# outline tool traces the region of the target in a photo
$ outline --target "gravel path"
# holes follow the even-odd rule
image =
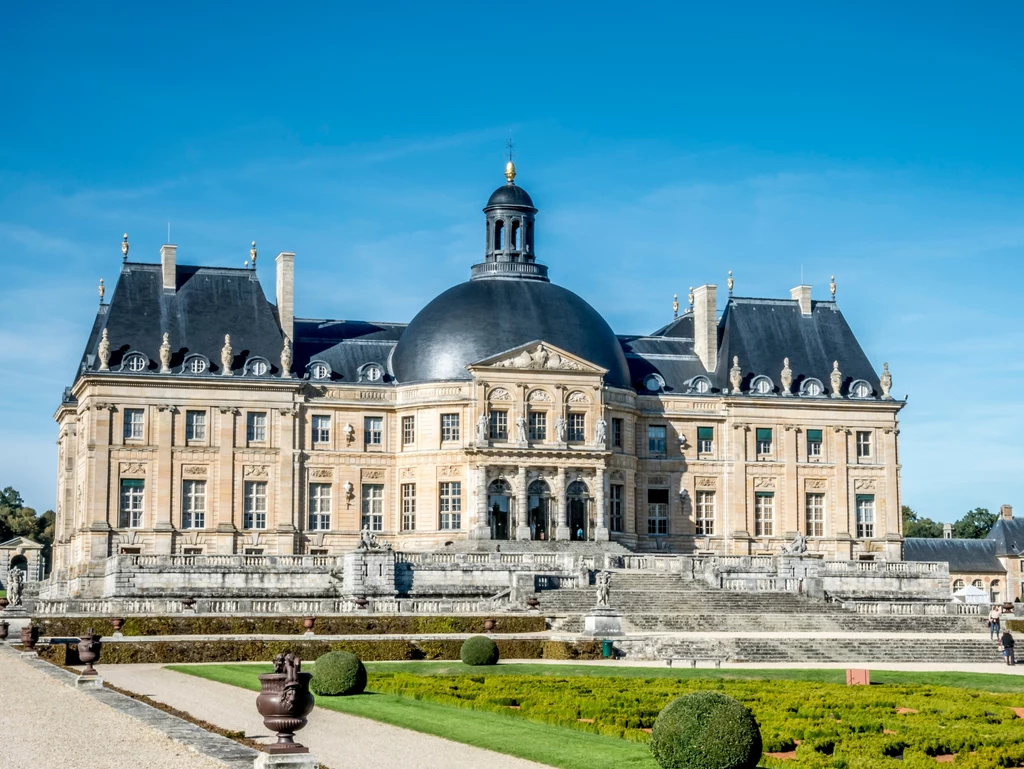
[[[121,769],[126,766],[140,766],[149,769],[224,769],[222,764],[194,753],[155,730],[30,667],[12,654],[0,653],[0,677],[3,705],[0,709],[0,767],[43,769]]]
[[[298,736],[317,758],[332,769],[365,769],[370,766],[410,769],[476,769],[482,766],[492,769],[548,769],[543,765],[381,723],[315,707],[307,725]],[[270,742],[268,732],[255,708],[255,692],[167,670],[159,665],[102,665],[102,674],[111,684],[172,706],[216,726],[233,731],[244,731],[247,736]]]

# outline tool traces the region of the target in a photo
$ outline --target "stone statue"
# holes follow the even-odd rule
[[[220,359],[222,368],[221,374],[225,376],[232,376],[232,368],[233,352],[230,340],[230,335],[225,335],[224,342],[220,355]]]
[[[350,443],[354,441],[355,435],[355,429],[351,423],[346,423],[344,427],[344,432],[347,442]]]
[[[606,434],[607,426],[607,422],[602,418],[597,420],[595,427],[595,442],[599,445],[605,445],[607,436]]]
[[[10,607],[22,606],[23,601],[22,597],[25,573],[19,567],[13,567],[8,572],[7,599]]]
[[[161,345],[159,349],[159,357],[161,366],[160,373],[170,373],[171,346],[169,340],[169,333],[164,332]]]
[[[108,334],[108,330],[104,327],[98,349],[98,355],[100,364],[99,371],[109,371],[109,362],[111,353],[111,349]]]
[[[520,414],[516,420],[517,434],[517,439],[518,443],[523,444],[527,443],[527,420],[524,415]]]
[[[565,419],[561,415],[556,419],[555,428],[558,441],[563,443],[566,442],[566,436],[567,424]]]
[[[477,444],[481,445],[487,443],[488,425],[488,418],[486,414],[481,413],[476,424]]]
[[[738,394],[741,392],[742,374],[742,370],[739,365],[739,361],[738,356],[734,356],[732,366],[729,373],[732,390],[732,394]]]
[[[285,337],[280,359],[281,369],[281,374],[282,378],[291,378],[290,370],[292,365],[293,357],[291,338]]]
[[[833,370],[830,375],[830,379],[833,399],[841,397],[841,388],[843,379],[843,375],[839,369],[838,361],[834,361]]]
[[[391,550],[391,544],[388,542],[380,542],[377,538],[376,534],[371,531],[368,526],[364,526],[360,533],[360,541],[357,549],[365,551],[382,551]]]
[[[882,392],[882,400],[888,400],[893,398],[890,393],[892,385],[892,377],[889,371],[888,363],[886,361],[883,368],[883,373],[880,379],[880,384]]]
[[[597,574],[596,580],[597,588],[596,592],[597,606],[609,607],[611,573],[606,571],[602,571]]]
[[[585,561],[581,557],[578,567],[578,576],[580,589],[588,585],[589,585],[590,575],[590,570]]]
[[[793,376],[788,356],[784,360],[784,365],[781,373],[780,380],[782,387],[782,395],[791,395],[791,388],[793,380]]]
[[[534,366],[540,368],[544,368],[548,362],[549,354],[544,345],[539,345],[538,347],[532,356],[532,361]]]
[[[808,549],[806,537],[801,533],[797,533],[794,539],[789,546],[783,546],[783,554],[789,554],[800,555],[806,553]]]

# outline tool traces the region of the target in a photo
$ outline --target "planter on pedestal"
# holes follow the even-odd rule
[[[0,641],[4,641],[8,638],[9,632],[9,623],[3,620],[0,620]]]
[[[314,705],[314,698],[309,689],[311,674],[301,672],[301,660],[291,653],[277,656],[274,661],[274,673],[260,675],[261,691],[257,698],[257,710],[263,717],[265,726],[278,734],[277,743],[266,746],[265,751],[272,754],[308,753],[308,748],[295,742],[294,733],[306,725],[308,716]]]
[[[82,676],[97,676],[97,671],[93,668],[93,663],[99,660],[101,648],[100,636],[92,633],[93,629],[89,628],[86,635],[81,637],[77,647],[79,659],[85,666],[82,672]]]
[[[34,651],[39,635],[39,628],[30,624],[22,627],[20,632],[21,638],[21,643],[24,647],[26,651]]]

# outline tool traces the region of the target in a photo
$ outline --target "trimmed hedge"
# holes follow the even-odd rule
[[[298,638],[294,640],[270,641],[245,640],[104,642],[99,664],[159,663],[163,664],[213,662],[265,662],[273,659],[277,654],[291,652],[306,660],[314,660],[329,652],[338,651],[351,652],[364,661],[419,660],[458,660],[463,642],[456,640],[432,641],[387,640],[363,641],[321,641]],[[497,640],[500,656],[507,659],[538,659],[545,656],[556,659],[599,659],[601,655],[600,642],[577,642]],[[77,665],[77,652],[63,645],[38,646],[40,656],[58,665]]]
[[[317,618],[314,630],[319,635],[401,634],[406,635],[483,633],[485,620],[494,619],[494,633],[518,633],[543,632],[546,628],[545,617],[534,615],[494,616],[326,616]],[[121,631],[124,636],[259,634],[304,634],[303,617],[260,617],[194,616],[176,615],[153,617],[126,617]],[[40,628],[40,636],[81,637],[90,627],[101,636],[111,636],[114,631],[109,617],[86,618],[44,617],[31,620]]]
[[[762,740],[758,725],[750,711],[740,702],[720,692],[712,691],[700,691],[679,697],[668,704],[660,713],[655,721],[651,734],[650,749],[662,769],[755,769],[762,754]]]
[[[1024,633],[1024,619],[1008,619],[1003,623],[1006,629],[1012,632],[1019,632]]]
[[[349,652],[338,651],[328,653],[318,658],[314,666],[309,688],[317,696],[347,696],[359,694],[365,690],[367,682],[367,672],[364,665],[357,656]]]
[[[473,636],[463,642],[460,652],[460,659],[464,664],[472,666],[496,665],[500,656],[499,649],[493,640],[485,636]]]

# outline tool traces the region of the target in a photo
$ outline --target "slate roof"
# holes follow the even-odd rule
[[[377,382],[372,383],[363,378],[361,369],[369,363],[377,363],[387,373],[390,355],[405,328],[405,324],[366,322],[362,321],[295,319],[294,359],[293,371],[303,375],[309,363],[317,359],[328,364],[332,372],[331,381],[352,383],[359,381],[377,385],[392,383],[387,375]]]
[[[995,542],[984,540],[930,538],[905,538],[903,545],[903,557],[905,561],[948,562],[950,572],[991,573],[1003,573],[1007,570],[996,558]]]
[[[1019,556],[1024,549],[1024,518],[1018,518],[1008,519],[1000,517],[996,521],[985,539],[994,543],[998,555]]]

